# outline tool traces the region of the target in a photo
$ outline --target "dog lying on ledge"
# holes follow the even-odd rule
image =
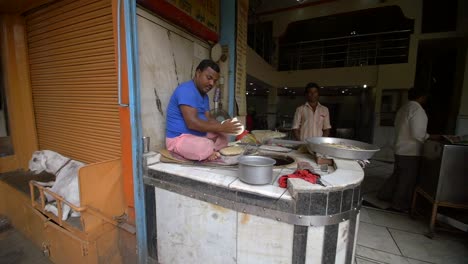
[[[61,196],[68,202],[79,207],[80,205],[78,174],[79,168],[83,167],[85,164],[81,162],[73,160],[67,157],[63,156],[56,152],[48,150],[43,150],[39,151],[35,151],[32,156],[31,160],[29,162],[29,170],[36,174],[40,174],[43,170],[56,176],[55,181],[47,182],[35,182],[48,188],[53,192]],[[44,209],[47,211],[52,213],[59,217],[57,206],[50,202],[56,201],[54,197],[46,193],[44,193],[47,200],[47,204]],[[69,215],[72,210],[66,203],[62,203],[62,220],[67,220]],[[71,217],[76,217],[80,215],[79,212],[72,211]]]

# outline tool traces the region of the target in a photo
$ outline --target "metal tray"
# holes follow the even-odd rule
[[[306,145],[310,153],[314,152],[333,157],[347,159],[359,160],[363,160],[370,159],[374,154],[381,149],[376,146],[363,142],[352,140],[339,138],[325,137],[314,137],[306,139]],[[328,145],[323,144],[325,143],[351,145],[360,148],[359,150],[349,149],[344,149],[335,147]]]
[[[305,141],[284,140],[280,139],[272,139],[267,142],[267,144],[278,144],[284,146],[291,146],[306,145],[309,152],[312,154],[318,153],[332,157],[345,159],[362,160],[370,159],[374,154],[380,150],[380,148],[370,144],[359,141],[352,140],[339,138],[323,137],[314,137],[306,139]],[[360,150],[344,149],[322,144],[325,143],[330,143],[350,145],[355,146],[360,148]]]

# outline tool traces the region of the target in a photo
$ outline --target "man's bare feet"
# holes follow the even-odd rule
[[[209,161],[213,161],[221,157],[221,154],[219,152],[215,151],[211,156],[206,159]]]

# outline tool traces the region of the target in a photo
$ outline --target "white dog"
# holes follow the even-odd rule
[[[55,175],[56,179],[57,180],[45,183],[43,182],[36,182],[43,186],[49,187],[48,189],[64,198],[68,202],[79,207],[80,205],[78,174],[78,170],[86,164],[76,161],[49,150],[43,150],[41,151],[37,151],[33,153],[32,158],[29,162],[29,170],[37,174],[38,174],[45,170],[47,172]],[[66,220],[71,210],[70,206],[64,203],[63,202],[62,213],[63,211],[62,220]],[[57,216],[58,216],[58,210],[56,206],[52,204],[47,204],[44,210],[51,212]],[[52,196],[44,193],[49,203],[56,199]],[[72,216],[80,216],[79,212],[72,212]]]

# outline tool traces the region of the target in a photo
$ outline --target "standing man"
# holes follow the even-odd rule
[[[219,77],[219,66],[214,62],[210,60],[202,60],[196,69],[195,75],[193,79],[179,85],[175,90],[171,97],[167,108],[166,127],[166,145],[168,150],[178,154],[187,159],[192,160],[214,160],[220,157],[219,150],[228,145],[226,134],[236,133],[240,128],[241,124],[238,122],[223,122],[222,124],[217,121],[210,115],[209,98],[207,94],[215,85]]]
[[[379,199],[387,201],[391,203],[391,207],[397,211],[406,212],[410,209],[413,192],[416,184],[419,171],[419,167],[424,141],[430,137],[426,132],[428,120],[426,113],[422,106],[426,102],[428,94],[426,91],[412,88],[408,92],[408,102],[401,107],[398,111],[395,118],[395,140],[394,144],[395,158],[394,169],[393,174],[389,177],[381,188],[378,194]]]
[[[296,110],[292,127],[294,135],[296,139],[302,141],[308,138],[313,137],[319,137],[323,136],[328,137],[330,134],[331,125],[330,124],[329,112],[328,108],[324,106],[319,103],[319,86],[315,83],[309,83],[305,88],[305,95],[307,102],[303,105],[299,106]]]

